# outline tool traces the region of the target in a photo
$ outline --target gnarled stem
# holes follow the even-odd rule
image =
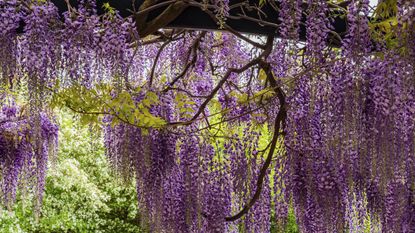
[[[136,15],[135,19],[136,21],[136,25],[139,35],[143,38],[149,35],[154,33],[161,28],[166,26],[180,15],[188,6],[184,1],[176,1],[167,7],[162,13],[152,20],[146,23],[148,16],[149,11],[143,14]],[[153,6],[157,1],[153,0],[146,0],[140,7],[140,11],[144,10],[149,7]]]
[[[257,182],[255,192],[253,196],[249,201],[242,209],[242,210],[235,215],[231,216],[225,218],[226,221],[234,221],[240,218],[246,214],[256,202],[260,197],[263,187],[264,179],[267,174],[267,171],[272,161],[273,156],[277,145],[278,139],[281,134],[281,130],[284,126],[287,114],[285,96],[283,91],[281,87],[277,87],[277,83],[272,74],[269,63],[262,62],[260,65],[267,75],[267,78],[272,87],[275,88],[276,93],[280,103],[280,107],[277,115],[275,119],[274,126],[273,138],[272,138],[268,154],[266,159],[260,171]]]

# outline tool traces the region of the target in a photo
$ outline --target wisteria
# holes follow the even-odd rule
[[[58,128],[45,113],[41,113],[39,123],[32,117],[20,106],[15,103],[11,97],[7,97],[3,95],[2,97],[9,100],[3,103],[0,113],[0,153],[1,200],[3,205],[10,207],[13,203],[16,197],[17,188],[23,186],[24,190],[33,190],[37,196],[36,204],[38,209],[40,207],[42,200],[46,172],[48,164],[48,159],[54,155],[56,151],[58,136]],[[40,137],[35,137],[35,125],[40,123]]]
[[[75,5],[65,2],[65,12],[53,1],[38,1],[0,0],[0,71],[2,98],[0,116],[0,182],[2,204],[10,206],[16,197],[18,187],[33,186],[40,206],[48,160],[57,145],[57,126],[53,120],[52,107],[66,107],[79,115],[82,122],[102,128],[107,157],[120,179],[126,182],[135,181],[143,228],[151,232],[271,232],[271,226],[284,227],[290,211],[294,212],[301,232],[415,232],[415,44],[414,1],[399,0],[390,9],[381,4],[374,12],[367,0],[354,0],[341,3],[319,0],[260,1],[256,4],[224,0],[152,3],[146,0],[141,6],[133,6],[128,16],[109,5],[90,0],[77,1]],[[205,13],[219,31],[191,30],[175,25],[175,15],[191,9]],[[270,28],[265,35],[248,35],[232,29],[238,19]],[[274,10],[277,16],[274,21],[269,21],[261,7]],[[28,103],[20,103],[8,94],[17,91]],[[155,9],[165,12],[156,17],[148,13]],[[344,23],[345,31],[339,31],[339,21]]]

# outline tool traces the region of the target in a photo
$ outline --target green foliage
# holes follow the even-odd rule
[[[178,109],[180,113],[181,117],[187,118],[191,118],[193,116],[192,114],[194,111],[195,110],[191,107],[197,104],[193,101],[186,95],[182,93],[178,93],[175,98],[175,102]]]
[[[56,232],[108,232],[112,233],[125,232],[141,232],[139,225],[139,215],[137,207],[136,191],[133,184],[129,183],[121,184],[113,175],[105,156],[102,140],[99,135],[93,135],[87,126],[80,127],[66,114],[60,121],[61,125],[60,138],[60,146],[58,159],[50,168],[47,175],[44,199],[40,219],[36,218],[31,203],[25,203],[30,198],[20,195],[12,212],[4,210],[0,213],[0,233],[35,232],[49,233]]]
[[[377,19],[387,19],[396,16],[398,11],[397,2],[397,0],[385,0],[379,2],[374,12],[374,17]]]
[[[113,115],[111,124],[116,125],[114,124],[124,123],[143,128],[159,128],[166,124],[162,118],[154,116],[150,113],[150,108],[159,103],[158,97],[156,93],[150,91],[146,91],[145,94],[141,93],[140,94],[141,88],[137,88],[135,91],[136,95],[144,94],[144,98],[140,101],[135,101],[138,99],[128,91],[117,91],[113,86],[106,84],[95,85],[95,88],[88,88],[82,85],[74,85],[69,88],[64,88],[54,94],[52,98],[51,105],[53,107],[66,107],[79,114],[82,125],[91,125],[98,126],[102,124],[102,118],[106,115]],[[60,90],[59,86],[54,89]]]
[[[374,11],[371,20],[369,27],[371,31],[371,35],[374,40],[382,44],[385,44],[387,48],[392,49],[398,49],[400,53],[405,54],[407,50],[406,46],[402,46],[402,41],[405,37],[406,31],[409,29],[409,31],[413,29],[407,27],[409,23],[405,22],[398,23],[397,15],[398,13],[398,7],[397,0],[385,0],[379,2]],[[384,54],[377,54],[382,57]]]
[[[110,5],[109,2],[105,2],[102,7],[105,11],[111,14],[115,14],[116,12],[115,8]]]

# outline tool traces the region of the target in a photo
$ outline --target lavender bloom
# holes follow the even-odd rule
[[[15,104],[11,105],[3,105],[0,112],[0,182],[0,195],[2,204],[9,207],[15,202],[17,187],[21,181],[27,182],[26,179],[30,179],[34,183],[24,183],[30,186],[25,188],[35,187],[37,196],[36,198],[37,208],[39,208],[42,202],[43,192],[47,167],[48,157],[52,156],[57,146],[58,132],[58,128],[56,124],[52,123],[48,116],[42,113],[40,115],[40,133],[39,137],[34,137],[34,125],[37,123],[35,118],[26,116],[22,119],[16,115],[22,110]],[[32,149],[37,147],[37,151]],[[27,173],[30,177],[26,177]],[[34,164],[32,161],[34,158]]]

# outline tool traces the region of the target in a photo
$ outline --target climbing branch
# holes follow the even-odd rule
[[[172,122],[169,124],[170,126],[183,125],[189,125],[197,120],[198,120],[199,116],[205,111],[205,109],[210,102],[216,95],[218,92],[233,73],[239,74],[245,71],[254,66],[260,64],[261,60],[266,60],[270,54],[272,50],[274,38],[274,35],[269,35],[267,38],[267,43],[266,41],[265,49],[260,55],[249,62],[243,66],[239,68],[229,68],[222,78],[217,84],[202,104],[201,104],[196,112],[190,120],[185,122]]]
[[[154,60],[150,75],[149,83],[149,87],[151,88],[153,83],[154,75],[157,64],[160,56],[164,49],[171,41],[169,40],[162,44],[158,51],[156,56]]]
[[[154,33],[160,29],[166,26],[180,15],[188,6],[185,2],[180,0],[176,1],[168,6],[163,12],[151,21],[147,22],[148,14],[151,10],[148,10],[150,7],[153,8],[155,7],[157,0],[146,0],[140,7],[139,12],[135,14],[135,19],[137,27],[137,30],[141,38],[147,37],[146,36]]]
[[[234,221],[240,218],[246,214],[257,201],[260,197],[263,187],[264,180],[267,174],[268,169],[272,161],[272,158],[275,152],[275,151],[279,137],[281,134],[281,129],[283,129],[287,115],[285,96],[283,90],[278,86],[276,81],[272,74],[269,63],[262,61],[260,65],[267,75],[267,79],[269,79],[271,86],[275,88],[277,97],[278,97],[280,105],[278,113],[275,119],[274,126],[273,135],[269,149],[267,157],[261,169],[257,180],[255,193],[245,206],[243,207],[241,211],[234,215],[225,218],[226,221]]]
[[[197,51],[199,47],[200,43],[207,32],[205,31],[204,31],[199,34],[199,35],[193,42],[191,46],[187,55],[187,59],[186,60],[188,61],[180,74],[174,78],[173,79],[169,84],[169,86],[163,91],[166,92],[172,88],[176,82],[186,75],[186,74],[191,67],[196,63],[197,59]],[[192,59],[189,61],[190,56],[192,56]]]

